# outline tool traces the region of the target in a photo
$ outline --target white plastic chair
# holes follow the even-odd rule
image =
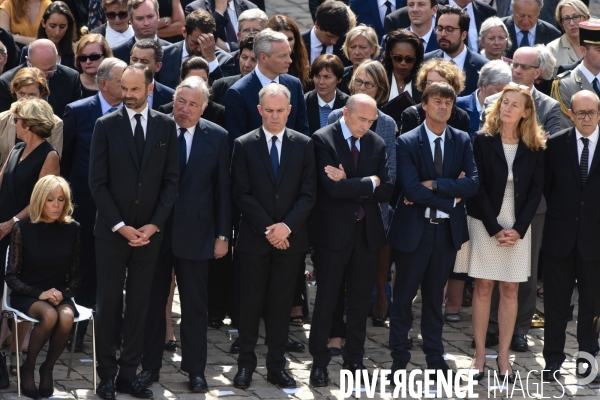
[[[10,306],[10,294],[11,290],[4,281],[4,291],[2,301],[2,318],[14,319],[15,323],[15,336],[18,338],[18,325],[21,322],[27,322],[37,323],[40,322],[15,309]],[[92,324],[92,339],[93,361],[93,380],[94,394],[96,394],[96,360],[95,337],[95,325],[93,313],[91,309],[78,305],[73,301],[79,314],[74,320],[75,326],[74,338],[76,337],[78,322],[86,320],[90,320]],[[19,343],[17,338],[15,345],[16,349],[17,375],[17,379],[18,397],[21,397],[20,378],[20,366]],[[72,365],[75,343],[75,338],[72,343],[67,376],[69,379]],[[6,255],[5,272],[8,265],[8,261],[10,250],[8,247]],[[0,324],[1,327],[1,319]]]

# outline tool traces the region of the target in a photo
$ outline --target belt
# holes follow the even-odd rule
[[[450,218],[426,218],[426,221],[430,223],[431,224],[442,224],[446,223],[449,219]]]

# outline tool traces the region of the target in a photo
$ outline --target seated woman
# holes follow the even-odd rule
[[[80,80],[82,88],[82,94],[83,98],[90,97],[94,95],[98,92],[98,88],[96,80],[96,76],[98,68],[103,60],[108,57],[112,57],[113,54],[105,38],[99,34],[87,34],[78,42],[75,54],[76,56],[75,67],[80,74]]]
[[[30,201],[30,215],[17,222],[13,227],[8,265],[6,275],[6,282],[11,289],[10,302],[12,307],[39,321],[32,330],[27,358],[21,367],[21,389],[24,395],[33,399],[52,396],[54,390],[52,375],[54,365],[63,351],[73,323],[74,317],[77,313],[73,300],[79,286],[79,224],[70,218],[73,211],[68,183],[61,176],[47,175],[36,183]],[[35,386],[34,375],[36,358],[42,348],[49,340],[49,345],[45,362],[39,367],[39,390]]]
[[[54,43],[60,57],[59,63],[70,68],[74,68],[74,43],[76,39],[76,26],[74,18],[68,6],[63,1],[56,1],[47,7],[44,13],[37,32],[37,39],[49,39]],[[20,63],[25,63],[29,48],[29,44],[22,49],[21,54]]]
[[[390,86],[390,94],[388,100],[392,100],[404,92],[408,92],[416,103],[420,103],[421,92],[416,87],[416,75],[423,61],[424,53],[424,49],[420,39],[414,32],[403,29],[399,29],[389,33],[386,38],[385,49],[382,62],[385,68]]]
[[[556,7],[555,17],[563,35],[546,45],[557,61],[552,75],[556,76],[559,65],[566,65],[574,63],[583,57],[580,44],[579,22],[590,20],[590,13],[588,8],[585,3],[579,0],[561,0]]]
[[[351,29],[346,35],[346,39],[342,49],[346,58],[352,62],[352,66],[346,67],[344,73],[342,81],[337,87],[346,94],[350,94],[351,90],[349,83],[354,74],[354,70],[364,61],[369,59],[376,60],[379,56],[381,48],[378,39],[377,34],[373,28],[364,25],[360,25]]]
[[[29,1],[17,0],[5,0],[0,6],[0,28],[12,33],[15,42],[20,48],[32,42],[36,39],[38,30],[44,13],[47,7],[52,3],[51,0],[33,0]]]
[[[507,62],[512,61],[506,57],[505,58],[506,51],[511,48],[512,44],[508,30],[506,26],[499,17],[494,16],[485,20],[482,24],[479,33],[479,38],[480,54],[487,58],[489,60],[501,60]]]

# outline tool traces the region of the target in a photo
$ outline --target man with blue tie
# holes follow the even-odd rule
[[[442,311],[444,287],[453,268],[457,251],[468,238],[464,200],[477,192],[479,183],[469,134],[446,125],[457,97],[453,89],[448,83],[435,82],[426,88],[422,96],[422,105],[427,117],[420,126],[398,138],[396,144],[398,174],[391,203],[396,205],[388,233],[388,241],[394,251],[394,260],[397,267],[390,324],[390,347],[393,359],[392,374],[400,370],[405,370],[411,358],[409,333],[412,323],[411,312],[412,302],[420,286],[423,306],[421,325],[423,340],[423,350],[426,356],[427,367],[445,375],[450,369],[443,357],[442,333],[444,322]]]
[[[95,121],[102,116],[117,110],[122,107],[121,75],[127,64],[116,58],[106,58],[101,62],[96,75],[96,81],[99,88],[98,94],[72,103],[66,106],[63,118],[63,155],[61,161],[61,173],[70,183],[76,207],[73,216],[81,225],[81,288],[77,300],[78,304],[92,309],[96,303],[96,256],[93,232],[96,215],[96,207],[88,185],[90,147]],[[75,340],[75,348],[81,352],[88,321],[81,321]]]

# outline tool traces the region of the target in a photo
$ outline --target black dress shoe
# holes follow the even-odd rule
[[[241,349],[241,348],[237,340],[233,342],[230,348],[230,353],[233,354],[239,354]]]
[[[191,392],[198,393],[207,393],[208,389],[208,386],[206,380],[204,376],[200,374],[190,374],[189,379],[189,389]]]
[[[589,377],[589,376],[592,372],[592,366],[584,359],[578,359],[576,365],[576,377],[580,379],[584,379]],[[590,383],[599,383],[600,381],[600,374],[596,373],[596,375]],[[587,367],[585,366],[587,363]]]
[[[560,376],[560,364],[556,363],[549,363],[551,364],[547,364],[543,371],[542,378],[547,381],[552,381],[557,380]]]
[[[237,388],[244,389],[249,389],[252,378],[253,371],[246,367],[237,368],[239,369],[235,376],[233,382],[233,386]]]
[[[286,347],[286,351],[289,352],[302,352],[305,350],[305,346],[302,343],[295,341],[289,337],[288,336]]]
[[[45,376],[44,371],[46,369],[47,365],[45,362],[40,365],[39,370],[40,377],[39,386],[39,395],[43,398],[48,398],[52,396],[54,392],[53,382],[52,375],[52,371],[50,371],[50,381],[47,385],[43,385],[43,380],[43,376]]]
[[[427,364],[427,369],[430,369],[435,370],[436,380],[438,376],[443,379],[447,378],[450,371],[452,371],[452,370],[444,360],[436,362],[435,363]]]
[[[324,387],[328,386],[328,370],[324,367],[314,367],[314,365],[311,369],[310,378],[310,384],[316,387]]]
[[[489,333],[486,333],[485,347],[490,348],[499,344],[499,339],[497,335],[494,335]],[[475,342],[475,340],[473,340],[471,345],[472,349],[476,347]]]
[[[218,329],[224,325],[223,321],[222,320],[217,318],[214,318],[209,320],[208,325],[209,327],[214,329]]]
[[[144,387],[139,383],[137,379],[128,379],[117,377],[115,386],[117,392],[129,394],[133,397],[140,398],[152,398],[153,394],[151,390]]]
[[[526,335],[517,334],[513,336],[510,346],[511,350],[518,352],[526,352],[528,349],[528,345]]]
[[[177,341],[175,340],[169,340],[165,342],[164,349],[166,351],[175,352],[177,348]]]
[[[97,389],[97,395],[101,398],[107,400],[114,400],[116,395],[115,390],[115,383],[113,377],[106,377],[101,379],[101,381]]]
[[[396,382],[394,380],[394,376],[396,372],[402,370],[406,370],[406,364],[403,364],[397,361],[392,362],[391,371],[387,378],[389,379],[391,386],[396,386]],[[399,382],[403,381],[402,380],[402,376],[400,374],[399,376]]]
[[[514,383],[516,378],[516,375],[513,369],[513,373],[509,375],[501,374],[505,371],[500,371],[499,361],[497,357],[496,359],[496,361],[498,368],[498,372],[499,370],[498,377],[499,381],[504,381],[505,378],[505,376],[509,384],[510,383]]]
[[[295,388],[297,385],[295,380],[291,377],[289,375],[285,370],[282,370],[274,372],[268,371],[267,376],[267,380],[268,382],[277,386],[282,389],[285,388]]]
[[[137,375],[137,380],[140,384],[143,387],[147,387],[151,386],[154,382],[158,382],[160,377],[160,375],[158,371],[157,371],[144,370]]]
[[[375,327],[385,327],[385,322],[387,318],[386,316],[378,316],[380,317],[373,316],[372,319],[372,325]]]

